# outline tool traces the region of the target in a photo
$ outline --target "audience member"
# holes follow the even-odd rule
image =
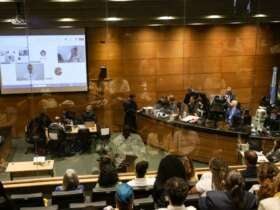
[[[249,192],[245,191],[245,185],[244,180],[240,172],[236,171],[230,171],[227,176],[225,183],[225,191],[210,191],[206,193],[206,198],[201,197],[199,201],[199,205],[201,210],[257,210],[257,202],[255,196]]]
[[[71,169],[67,169],[63,177],[63,184],[61,186],[57,186],[55,189],[55,191],[65,191],[80,190],[84,190],[84,186],[79,184],[79,179],[75,171],[76,170]]]
[[[275,177],[274,182],[274,193],[275,193],[273,197],[271,197],[264,199],[261,201],[260,201],[258,210],[273,210],[280,209],[280,173]]]
[[[186,173],[184,165],[182,163],[177,156],[173,155],[167,155],[166,157],[161,160],[160,165],[159,163],[158,171],[154,185],[153,196],[154,201],[157,208],[165,207],[166,204],[164,186],[165,184],[168,179],[174,177],[178,177],[183,179],[186,180]]]
[[[267,157],[269,161],[273,162],[277,162],[280,161],[280,139],[276,139],[275,141],[274,139],[274,145],[270,152],[267,153],[266,156]]]
[[[146,161],[141,161],[136,164],[136,178],[128,182],[127,184],[133,187],[138,187],[153,186],[155,179],[156,178],[149,178],[145,177],[147,170],[149,166],[149,163]]]
[[[185,156],[180,157],[181,160],[185,168],[186,174],[186,180],[189,182],[193,182],[197,181],[195,175],[194,167],[192,161],[189,157],[185,155]]]
[[[115,195],[116,205],[116,209],[119,210],[132,210],[133,208],[133,201],[134,197],[133,188],[129,185],[125,183],[123,183],[119,185],[118,184]],[[111,210],[115,209],[111,206],[107,206],[109,207],[105,207],[104,210]]]
[[[261,163],[258,168],[257,172],[259,183],[260,184],[254,185],[253,185],[251,189],[249,191],[257,194],[259,200],[266,199],[264,198],[272,197],[274,194],[273,181],[274,177],[276,177],[279,172],[279,169],[272,163]]]
[[[84,113],[82,113],[82,118],[83,122],[93,121],[96,122],[96,116],[93,110],[93,109],[92,105],[88,105],[87,104],[86,109]]]
[[[162,208],[158,210],[193,210],[197,209],[192,206],[186,207],[185,207],[184,203],[188,193],[189,187],[187,183],[184,179],[175,177],[168,179],[165,185],[165,190],[169,203],[170,204],[166,207],[168,208]]]
[[[205,196],[207,191],[223,191],[224,189],[225,179],[229,169],[227,163],[223,160],[219,158],[212,158],[209,163],[210,172],[207,172],[202,175],[200,179],[196,184],[191,190],[191,193],[199,193]]]
[[[251,150],[244,152],[245,157],[245,161],[246,165],[247,166],[245,170],[241,172],[243,177],[246,178],[257,178],[257,162],[258,158],[256,152]]]
[[[17,210],[16,206],[14,204],[10,199],[6,193],[6,192],[2,183],[1,181],[0,184],[0,209],[2,210],[6,209],[4,210]]]
[[[118,176],[117,170],[115,165],[111,158],[107,156],[102,156],[99,163],[99,174],[97,186],[98,187],[106,188],[107,187],[113,187],[117,184],[119,179]]]

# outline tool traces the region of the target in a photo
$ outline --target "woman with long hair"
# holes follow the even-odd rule
[[[205,210],[257,210],[257,202],[255,196],[251,193],[245,191],[245,186],[244,179],[240,172],[234,170],[229,172],[225,180],[225,191],[210,191],[206,193],[206,198],[201,197],[199,202],[200,206],[200,209]]]
[[[258,210],[273,210],[280,209],[280,172],[274,179],[273,190],[274,188],[274,193],[273,197],[267,198],[262,200],[259,205]]]
[[[71,169],[67,169],[63,177],[63,184],[61,186],[57,186],[55,190],[56,191],[65,191],[80,190],[84,190],[84,186],[79,184],[79,179],[75,171],[76,170]]]
[[[183,179],[186,180],[186,173],[185,168],[181,161],[177,156],[173,155],[168,155],[162,159],[159,165],[159,166],[156,179],[154,185],[153,194],[153,198],[157,208],[165,207],[166,203],[165,198],[165,188],[164,188],[166,181],[170,178],[174,177],[178,177]]]
[[[210,172],[207,172],[202,175],[200,179],[196,184],[191,190],[190,193],[197,193],[202,194],[204,197],[206,193],[208,191],[220,191],[224,190],[225,186],[225,179],[228,172],[229,171],[227,163],[223,160],[219,158],[212,158],[209,163]]]

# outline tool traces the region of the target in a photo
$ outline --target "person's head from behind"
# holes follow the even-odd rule
[[[245,206],[243,198],[244,194],[244,190],[245,186],[244,180],[240,172],[233,170],[234,171],[230,171],[227,176],[225,181],[225,185],[226,191],[230,193],[234,207],[235,207],[235,209],[245,210]]]
[[[93,110],[93,109],[92,105],[87,105],[86,108],[86,112],[92,112]]]
[[[117,170],[114,163],[110,157],[106,156],[105,156],[101,158],[99,165],[99,173],[98,182],[100,187],[110,187],[115,185],[118,181],[118,175]]]
[[[186,179],[186,173],[184,165],[178,157],[174,155],[167,155],[167,156],[163,158],[160,162],[156,179],[156,183],[157,182],[163,185],[169,178],[173,177],[177,177],[181,178]]]
[[[149,163],[146,161],[141,161],[137,163],[136,166],[136,177],[139,178],[144,178],[146,174],[147,170],[149,166]]]
[[[130,94],[128,98],[130,98],[128,99],[134,101],[136,97],[136,95],[132,94]]]
[[[260,185],[260,188],[257,194],[260,200],[265,198],[272,197],[274,194],[274,187],[273,185],[274,179],[279,173],[279,169],[272,163],[261,163],[258,168],[258,170],[257,172]]]
[[[188,181],[189,180],[194,176],[194,167],[191,159],[186,155],[180,158],[185,168],[186,173],[186,177]]]
[[[225,179],[229,170],[228,167],[227,163],[222,159],[220,158],[212,158],[209,163],[209,167],[212,174],[212,183],[215,188],[215,190],[223,190],[224,188],[225,183]]]
[[[258,157],[257,156],[256,152],[251,150],[247,150],[249,151],[246,151],[244,155],[245,155],[245,159],[247,166],[256,166]]]
[[[173,178],[168,179],[165,185],[165,191],[169,201],[172,206],[181,206],[183,205],[188,193],[189,187],[187,183],[184,179],[176,177],[171,177]]]
[[[68,191],[72,190],[76,190],[79,185],[79,180],[77,175],[75,171],[76,170],[71,169],[67,169],[64,175],[63,180],[63,190]]]
[[[117,186],[117,187],[115,196],[117,209],[122,210],[129,210],[133,209],[133,201],[134,197],[133,188],[127,184],[125,183],[123,183]]]

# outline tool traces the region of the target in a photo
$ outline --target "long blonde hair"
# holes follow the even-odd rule
[[[79,180],[77,175],[74,169],[67,169],[64,175],[63,180],[63,190],[68,191],[72,190],[76,190],[79,185]]]

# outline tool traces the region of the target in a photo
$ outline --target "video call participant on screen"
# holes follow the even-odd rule
[[[135,95],[131,94],[125,102],[124,100],[123,106],[125,115],[124,118],[124,126],[128,127],[130,128],[132,132],[136,132],[137,130],[136,116],[137,110],[138,109],[137,106],[135,99],[136,97]]]
[[[73,47],[72,49],[71,47],[71,51],[70,56],[68,60],[70,62],[81,62],[81,59],[78,52],[78,48],[77,47]]]

